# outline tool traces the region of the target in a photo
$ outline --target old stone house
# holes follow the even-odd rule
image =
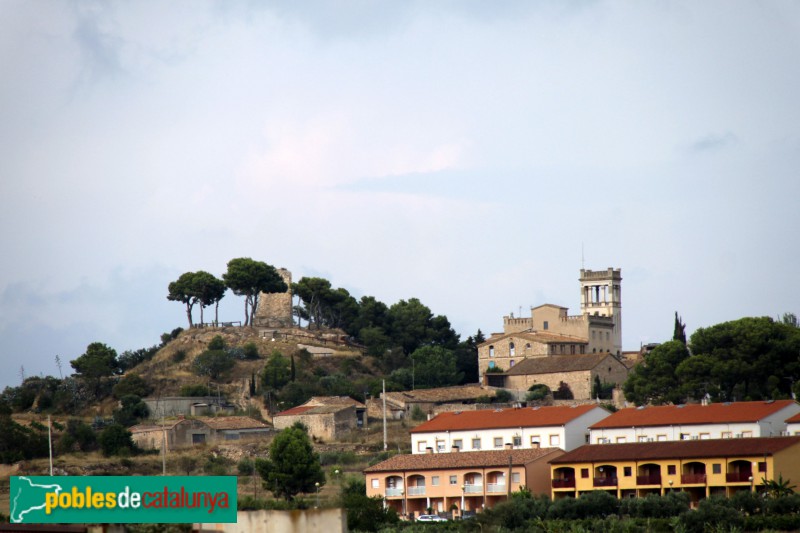
[[[525,359],[503,373],[487,373],[485,377],[487,385],[513,390],[523,393],[536,384],[544,384],[552,391],[557,391],[562,382],[568,386],[575,400],[592,400],[592,389],[596,376],[603,383],[622,384],[627,378],[629,370],[617,357],[609,353],[596,353],[579,355],[561,355],[546,357],[536,357]]]
[[[314,405],[308,403],[300,405],[276,414],[273,418],[273,424],[276,430],[280,430],[290,427],[298,421],[307,427],[310,437],[327,441],[336,441],[359,426],[356,411],[356,405],[343,403],[337,404]]]
[[[168,420],[162,424],[139,424],[130,428],[134,443],[142,449],[161,449],[165,437],[167,450],[206,443],[212,443],[251,438],[262,438],[271,434],[274,430],[263,422],[244,416],[232,416],[228,417],[212,417],[180,418],[176,420]]]
[[[465,385],[463,386],[444,387],[429,389],[421,389],[409,391],[389,392],[385,394],[386,401],[387,417],[393,419],[399,419],[409,417],[413,409],[417,407],[424,413],[430,415],[443,411],[456,410],[463,410],[474,408],[477,401],[483,398],[493,398],[496,390],[478,385]],[[383,393],[380,398],[368,401],[368,407],[369,415],[376,418],[382,417],[383,403]]]

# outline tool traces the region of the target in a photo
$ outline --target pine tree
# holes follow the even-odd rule
[[[673,339],[681,342],[685,345],[686,344],[685,323],[684,325],[676,310],[675,315],[675,319]]]

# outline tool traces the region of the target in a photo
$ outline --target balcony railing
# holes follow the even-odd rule
[[[733,473],[726,473],[726,482],[749,482],[751,477],[753,477],[752,472],[737,472]]]
[[[409,497],[410,496],[414,496],[425,495],[426,493],[426,486],[409,486],[407,492]]]
[[[618,486],[618,481],[617,477],[595,477],[593,480],[593,486],[595,487]]]
[[[702,473],[700,474],[685,474],[681,475],[681,484],[706,484],[706,474]]]
[[[574,478],[567,478],[563,479],[552,479],[552,488],[573,488],[576,486],[576,482]]]
[[[641,475],[637,476],[637,485],[660,485],[662,481],[661,475],[656,474],[654,475]]]
[[[468,494],[481,493],[483,492],[483,485],[481,484],[465,484],[464,487],[464,492]]]
[[[403,488],[386,488],[385,495],[387,497],[397,497],[401,496],[403,492]]]
[[[488,485],[487,483],[487,492],[490,493],[505,493],[507,492],[506,488],[506,484],[493,483],[489,483]]]

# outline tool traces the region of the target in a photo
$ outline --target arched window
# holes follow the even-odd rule
[[[495,355],[494,350],[494,346],[492,345],[490,345],[489,350],[489,355],[490,357],[494,357]]]
[[[492,369],[493,368],[496,366],[494,361],[490,361],[488,365],[488,368]]]
[[[510,342],[509,345],[509,350],[510,356],[515,356],[515,346],[514,342]]]
[[[510,360],[510,367],[514,367],[515,362],[514,360]]]

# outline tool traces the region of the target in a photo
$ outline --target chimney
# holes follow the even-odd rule
[[[425,452],[426,450],[426,454],[433,454],[433,448],[431,447],[426,447]]]
[[[454,453],[458,453],[460,451],[460,447],[458,446],[453,446],[452,448],[452,452]]]
[[[540,443],[535,441],[531,443],[531,447],[532,449],[536,449],[540,448]]]
[[[513,444],[511,443],[505,443],[505,449],[508,450],[512,450],[513,448]]]

